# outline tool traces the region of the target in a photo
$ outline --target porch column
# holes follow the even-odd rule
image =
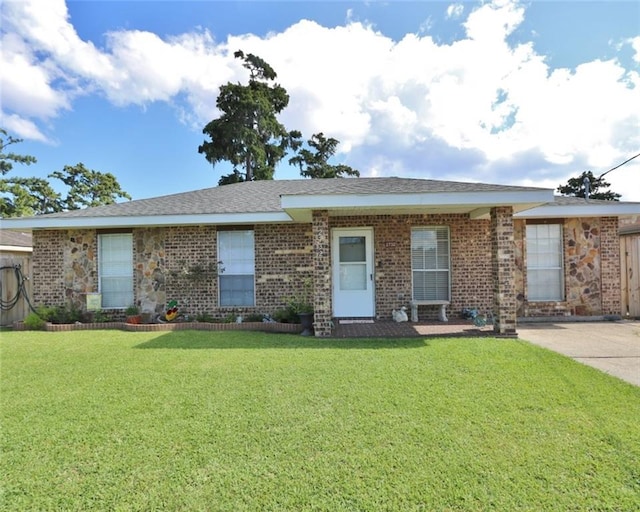
[[[494,316],[494,332],[502,334],[516,334],[516,312],[517,308],[516,291],[516,274],[514,232],[513,207],[493,207],[490,212],[491,218],[492,273],[493,278],[494,302],[493,310]]]
[[[314,280],[314,328],[316,337],[327,337],[331,335],[332,299],[331,292],[331,265],[329,219],[328,210],[316,210],[312,214],[313,258]]]

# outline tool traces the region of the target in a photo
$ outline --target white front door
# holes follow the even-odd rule
[[[333,316],[338,317],[373,317],[375,313],[374,302],[373,249],[373,232],[371,228],[360,228],[356,229],[334,229],[332,239],[333,295]]]

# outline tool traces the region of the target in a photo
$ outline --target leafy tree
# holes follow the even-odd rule
[[[31,177],[29,178],[14,178],[0,180],[0,191],[3,195],[0,198],[0,213],[3,218],[29,216],[39,214],[59,212],[63,210],[63,206],[60,200],[60,195],[54,190],[46,179]]]
[[[360,177],[359,171],[354,169],[349,166],[341,164],[335,165],[329,164],[328,161],[334,154],[340,141],[334,138],[326,138],[322,132],[313,135],[307,143],[313,150],[304,148],[299,150],[297,155],[289,160],[290,165],[299,165],[302,177],[317,178],[336,178],[350,176]]]
[[[69,187],[66,198],[54,190],[49,180],[41,178],[0,177],[0,217],[6,218],[51,213],[113,203],[119,198],[132,198],[121,189],[115,177],[109,173],[102,173],[84,168],[84,164],[80,163],[75,166],[65,166],[62,171],[56,171],[47,177],[60,180]],[[4,176],[13,169],[13,164],[17,163],[29,165],[36,162],[36,157],[4,152],[7,146],[21,142],[23,140],[9,136],[6,130],[0,128],[0,176]]]
[[[0,128],[0,175],[6,175],[13,167],[13,163],[17,163],[29,165],[37,161],[35,157],[28,155],[21,155],[10,152],[11,153],[5,153],[6,147],[23,141],[23,139],[15,138],[9,135],[5,129]]]
[[[103,173],[93,170],[87,169],[81,162],[73,166],[64,166],[63,171],[56,171],[49,175],[50,178],[55,178],[60,180],[69,187],[66,198],[62,202],[64,211],[115,203],[118,198],[132,199],[130,195],[121,189],[116,177],[110,173]]]
[[[299,147],[301,134],[297,131],[288,131],[278,120],[276,116],[288,105],[289,95],[282,86],[273,83],[277,75],[271,66],[261,58],[252,54],[245,55],[242,51],[236,51],[233,56],[242,60],[245,68],[249,70],[250,76],[248,85],[228,83],[222,86],[216,104],[221,113],[220,117],[209,122],[202,131],[212,139],[199,146],[198,152],[203,154],[210,163],[215,164],[221,161],[229,161],[233,166],[233,173],[220,179],[220,185],[242,181],[273,179],[276,166],[285,155],[289,148],[295,149]]]
[[[591,171],[586,171],[576,178],[570,178],[566,185],[559,185],[556,191],[565,196],[569,196],[585,198],[585,177],[589,182],[589,198],[603,200],[618,201],[622,195],[609,190],[603,191],[599,190],[610,187],[610,183],[606,182],[602,177],[596,178]]]

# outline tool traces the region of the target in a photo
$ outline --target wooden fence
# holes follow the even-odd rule
[[[11,308],[5,310],[5,306],[12,304],[19,290],[19,280],[14,267],[19,264],[21,274],[28,279],[24,284],[26,292],[31,299],[32,295],[32,285],[30,279],[32,275],[32,262],[31,253],[0,254],[0,292],[3,307],[0,311],[0,325],[5,326],[13,324],[16,321],[21,321],[29,314],[30,310],[29,306],[22,292],[17,301]]]
[[[621,281],[622,303],[622,314],[632,317],[640,317],[640,233],[626,235],[620,236],[621,250],[620,249],[621,263]]]

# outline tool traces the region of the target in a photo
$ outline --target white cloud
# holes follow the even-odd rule
[[[634,51],[633,58],[635,62],[640,64],[640,36],[636,36],[638,37],[630,38],[629,43]]]
[[[460,17],[466,36],[449,44],[439,44],[427,35],[408,34],[396,42],[368,25],[354,21],[350,11],[344,26],[328,28],[304,19],[283,30],[261,37],[250,34],[232,35],[218,43],[208,31],[196,31],[169,38],[136,29],[109,32],[105,49],[81,39],[72,25],[63,0],[23,1],[3,4],[1,65],[4,117],[21,127],[20,136],[41,137],[36,123],[50,120],[71,107],[77,95],[99,93],[116,105],[143,105],[157,100],[174,104],[180,119],[198,128],[216,115],[215,100],[220,84],[246,79],[246,72],[232,54],[238,49],[260,55],[278,71],[278,81],[290,92],[290,105],[281,118],[289,128],[300,128],[307,137],[319,130],[342,141],[340,148],[349,163],[368,175],[406,175],[448,179],[468,179],[492,182],[552,184],[553,188],[587,166],[603,170],[634,153],[640,145],[640,76],[616,60],[585,62],[574,69],[551,69],[531,43],[515,44],[509,38],[525,19],[525,7],[514,1],[498,0],[475,7],[463,20],[463,4],[453,3],[445,11],[448,18]],[[620,170],[611,174],[611,182],[630,199],[640,200],[636,174]],[[640,62],[640,37],[630,40],[636,62]]]
[[[452,4],[447,7],[446,13],[446,17],[456,19],[463,15],[464,10],[464,6],[462,4],[458,3],[459,4]]]

